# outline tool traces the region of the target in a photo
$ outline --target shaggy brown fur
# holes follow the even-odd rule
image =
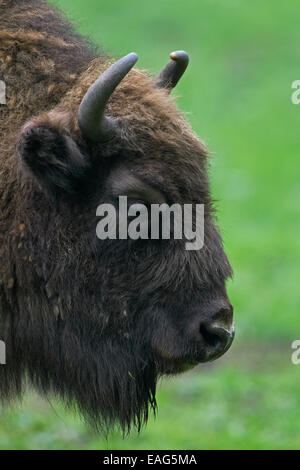
[[[148,404],[155,408],[155,386],[158,375],[181,370],[194,356],[203,361],[203,352],[196,342],[187,343],[182,332],[200,309],[204,318],[208,315],[213,302],[226,299],[225,282],[231,270],[211,215],[211,203],[206,172],[206,148],[194,134],[166,91],[154,88],[152,78],[138,68],[131,71],[112,95],[106,112],[120,122],[120,133],[108,143],[93,145],[81,136],[77,121],[78,107],[87,89],[113,61],[74,32],[66,19],[47,3],[37,0],[0,0],[0,77],[7,86],[7,105],[0,105],[0,338],[6,341],[8,363],[0,368],[0,396],[6,400],[21,392],[25,374],[40,391],[58,393],[68,404],[74,404],[99,427],[119,422],[125,430],[133,423],[139,427],[148,414]],[[145,182],[158,188],[170,203],[204,203],[206,208],[206,242],[202,252],[186,252],[179,240],[166,243],[115,241],[100,242],[95,237],[96,207],[102,202],[115,202],[106,181],[123,165]]]

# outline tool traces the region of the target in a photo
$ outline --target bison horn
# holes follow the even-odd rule
[[[159,88],[165,88],[170,90],[175,87],[178,82],[185,71],[188,65],[189,61],[189,55],[184,51],[175,51],[170,54],[171,61],[165,66],[157,76],[155,82],[155,86]]]
[[[105,116],[105,108],[110,97],[116,88],[131,69],[137,61],[138,57],[136,53],[130,53],[116,62],[103,72],[95,82],[89,89],[85,95],[80,105],[78,113],[78,120],[79,126],[83,135],[90,140],[96,142],[108,140],[115,134],[116,124],[113,118]]]

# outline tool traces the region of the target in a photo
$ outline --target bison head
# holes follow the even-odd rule
[[[231,305],[226,294],[225,281],[232,274],[214,219],[206,168],[207,150],[175,106],[169,95],[187,66],[188,56],[183,51],[171,54],[171,61],[154,80],[139,70],[131,70],[137,59],[136,54],[132,53],[111,65],[105,64],[98,79],[100,65],[95,60],[77,83],[55,108],[28,121],[21,131],[17,144],[17,155],[20,160],[18,205],[16,209],[13,253],[15,268],[13,289],[17,304],[14,320],[14,329],[10,339],[11,374],[18,378],[25,373],[40,391],[57,393],[70,404],[75,404],[96,426],[111,425],[117,422],[127,431],[133,423],[138,427],[147,419],[149,407],[156,408],[155,391],[157,379],[162,375],[180,372],[201,362],[210,361],[222,355],[230,346],[234,333]],[[154,204],[203,204],[205,208],[205,240],[202,250],[185,250],[185,240],[169,239],[113,239],[99,240],[96,235],[97,218],[95,209],[103,203],[118,207],[120,196],[127,196],[129,206],[140,201],[148,207]]]

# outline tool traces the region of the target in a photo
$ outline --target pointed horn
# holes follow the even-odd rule
[[[89,89],[85,95],[80,105],[78,113],[78,120],[79,126],[83,135],[90,140],[96,142],[108,140],[114,135],[116,126],[113,118],[104,116],[105,108],[110,97],[116,88],[138,60],[137,53],[130,53],[116,62],[103,72],[93,85]]]
[[[156,78],[155,86],[159,88],[165,88],[170,89],[174,88],[187,68],[189,61],[189,55],[184,51],[175,51],[170,54],[171,61],[163,68]]]

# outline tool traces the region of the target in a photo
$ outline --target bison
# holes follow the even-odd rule
[[[156,78],[134,67],[138,56],[133,52],[117,61],[99,50],[90,40],[78,35],[63,14],[47,2],[36,0],[0,0],[0,79],[5,85],[5,99],[0,106],[0,338],[6,345],[6,364],[0,366],[0,397],[4,404],[21,395],[28,382],[43,395],[60,397],[67,406],[72,406],[100,431],[118,425],[126,432],[145,423],[151,410],[156,411],[156,385],[160,376],[179,373],[197,364],[218,358],[230,347],[234,335],[233,310],[226,293],[225,282],[232,272],[216,225],[207,174],[207,149],[175,106],[170,94],[188,65],[188,55],[182,51],[172,52],[170,61]],[[205,243],[201,250],[186,251],[183,240],[98,239],[96,210],[100,203],[109,203],[117,207],[119,195],[127,196],[129,205],[142,200],[148,206],[154,203],[203,204],[205,209]]]

